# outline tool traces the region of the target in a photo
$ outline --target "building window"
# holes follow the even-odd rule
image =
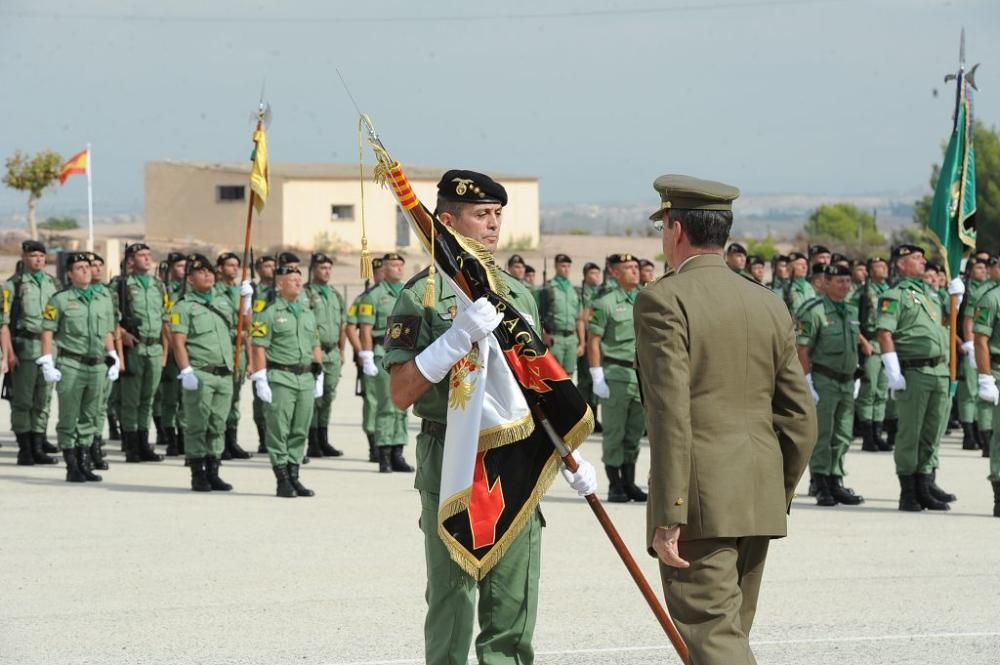
[[[340,221],[352,221],[354,218],[354,205],[345,205],[331,204],[331,221],[335,222]]]
[[[217,202],[224,202],[245,201],[245,186],[241,185],[234,186],[232,185],[221,185],[217,187]]]

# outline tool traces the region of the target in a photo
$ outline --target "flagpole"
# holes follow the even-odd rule
[[[253,187],[249,187],[250,191],[246,224],[241,283],[248,279],[249,263],[250,259],[252,230],[252,222],[256,193]],[[242,337],[246,324],[246,307],[241,296],[238,317],[237,333],[235,345],[234,373],[238,374],[240,369],[240,356],[242,345]],[[264,114],[262,110],[257,113],[257,122],[254,135],[262,129]]]
[[[87,185],[88,207],[88,235],[87,250],[92,253],[94,249],[94,234],[93,211],[92,184],[92,161],[91,144],[87,142]]]

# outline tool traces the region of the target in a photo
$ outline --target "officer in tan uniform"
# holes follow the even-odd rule
[[[651,218],[663,234],[664,256],[674,271],[641,291],[634,307],[639,372],[643,389],[651,459],[647,516],[647,542],[651,554],[658,555],[668,609],[689,647],[692,665],[742,665],[756,663],[748,643],[769,542],[786,534],[786,514],[816,439],[816,411],[797,355],[792,321],[786,308],[768,289],[734,273],[721,256],[732,225],[731,203],[740,193],[734,186],[669,174],[654,181],[663,203]]]

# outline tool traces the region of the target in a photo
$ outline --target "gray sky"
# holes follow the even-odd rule
[[[96,214],[142,211],[143,162],[160,159],[243,160],[250,156],[250,116],[263,81],[275,114],[269,137],[273,161],[354,162],[357,158],[356,116],[333,69],[339,67],[395,157],[406,163],[539,175],[543,204],[653,201],[652,180],[664,172],[684,173],[732,182],[746,192],[855,193],[909,191],[923,186],[949,132],[954,90],[941,79],[956,67],[960,27],[966,27],[968,64],[981,62],[976,114],[992,126],[1000,120],[1000,3],[995,0],[556,0],[514,1],[477,5],[459,0],[382,0],[377,3],[318,1],[175,0],[171,3],[49,0],[0,0],[0,155],[51,148],[67,156],[93,143]],[[41,215],[85,207],[85,180],[76,177],[41,207]],[[0,213],[23,210],[24,195],[0,187]]]

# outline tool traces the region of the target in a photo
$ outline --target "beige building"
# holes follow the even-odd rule
[[[199,243],[231,248],[243,247],[248,204],[250,162],[186,162],[158,161],[145,164],[145,225],[147,240],[191,245]],[[252,240],[254,247],[271,250],[279,248],[325,248],[329,250],[352,251],[360,249],[362,204],[358,165],[274,163],[270,164],[270,193],[262,214],[254,213]],[[419,250],[419,243],[400,212],[390,191],[373,184],[371,166],[365,168],[364,206],[369,248],[377,253],[395,250]],[[505,210],[500,247],[522,249],[539,245],[539,187],[538,178],[505,174],[491,174],[508,189],[509,203]],[[412,166],[404,168],[418,196],[427,207],[434,210],[437,183],[445,169]]]

